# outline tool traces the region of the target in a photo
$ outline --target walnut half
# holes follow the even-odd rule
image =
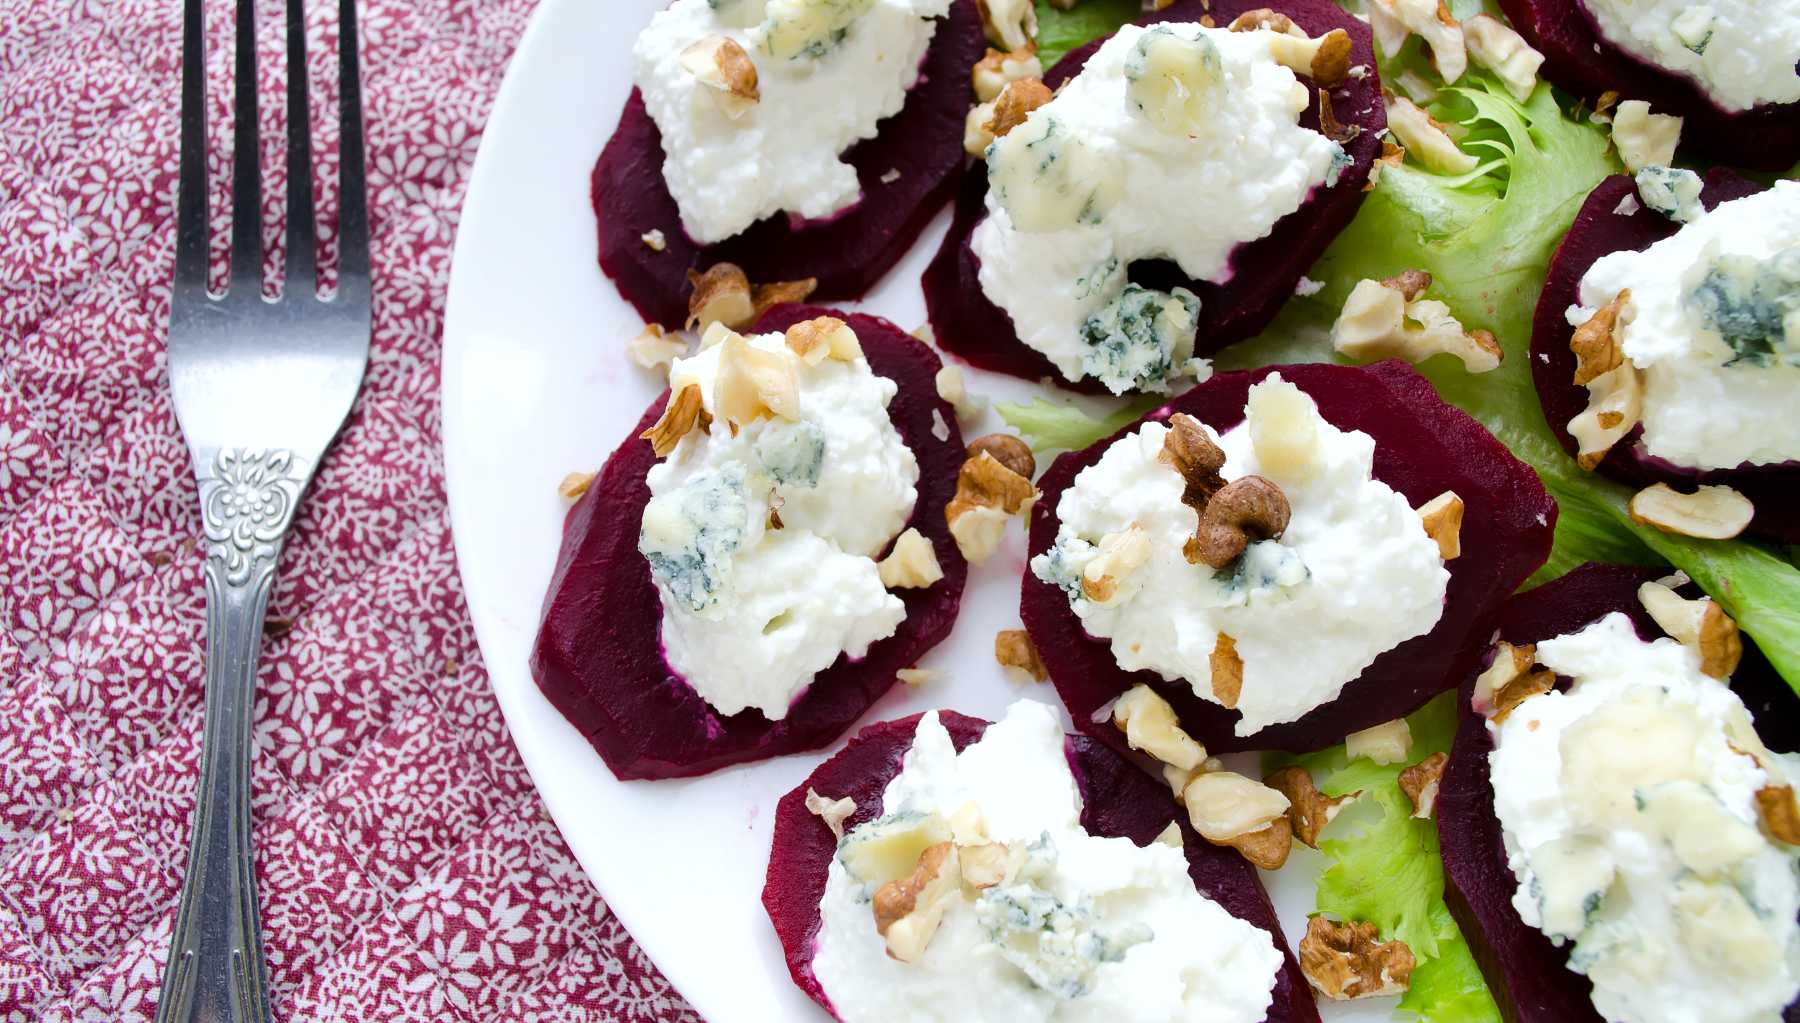
[[[1408,989],[1416,961],[1411,949],[1402,941],[1381,942],[1375,924],[1366,922],[1335,922],[1316,915],[1309,921],[1307,931],[1298,948],[1301,969],[1311,985],[1322,994],[1334,1001],[1399,994]]]
[[[959,549],[969,562],[979,564],[993,555],[1011,517],[1026,513],[1039,495],[1028,476],[1036,468],[1028,447],[1015,436],[996,434],[979,438],[968,446],[968,455],[959,473],[956,493],[945,509],[946,521]]]

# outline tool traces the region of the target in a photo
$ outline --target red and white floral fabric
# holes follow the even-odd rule
[[[375,278],[375,342],[362,397],[305,503],[281,568],[257,697],[256,846],[268,960],[278,1020],[651,1021],[696,1019],[608,913],[549,821],[516,755],[486,681],[460,592],[446,517],[439,433],[439,338],[452,239],[483,120],[532,6],[530,0],[367,0],[362,8]],[[169,400],[164,342],[172,261],[181,5],[177,0],[0,0],[0,1021],[151,1019],[186,852],[202,718],[200,527],[194,481]],[[266,142],[280,144],[280,2],[263,3]],[[325,75],[336,36],[331,2],[312,5],[315,82]],[[213,71],[229,72],[229,3],[210,3]],[[224,122],[226,92],[215,85],[215,126]]]

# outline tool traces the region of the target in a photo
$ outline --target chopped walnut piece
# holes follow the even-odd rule
[[[1351,759],[1366,758],[1378,765],[1389,765],[1404,762],[1409,756],[1412,740],[1409,726],[1403,717],[1352,733],[1345,738],[1346,755]]]
[[[862,355],[860,342],[855,333],[843,320],[829,316],[822,316],[790,325],[785,332],[785,342],[807,366],[816,366],[828,358],[851,362]]]
[[[1573,382],[1578,385],[1587,385],[1602,375],[1624,364],[1624,353],[1618,337],[1621,316],[1631,301],[1631,289],[1623,289],[1572,332],[1570,347],[1576,357],[1577,364]]]
[[[1400,50],[1409,34],[1419,34],[1431,50],[1433,64],[1446,83],[1454,84],[1467,68],[1467,51],[1463,29],[1441,0],[1369,0],[1368,18],[1381,54],[1391,57]]]
[[[1133,525],[1122,532],[1109,534],[1103,537],[1093,558],[1084,566],[1081,576],[1081,586],[1084,596],[1095,605],[1106,606],[1119,596],[1121,582],[1148,562],[1151,554],[1151,545],[1148,535],[1140,527]]]
[[[1235,709],[1241,696],[1244,666],[1241,656],[1237,652],[1235,639],[1224,632],[1218,632],[1209,660],[1211,690],[1215,700],[1226,709]]]
[[[1621,98],[1621,94],[1614,90],[1605,90],[1596,99],[1595,108],[1590,118],[1594,123],[1609,124],[1612,120],[1612,112]]]
[[[705,86],[728,118],[738,119],[760,100],[757,69],[749,55],[738,42],[724,35],[709,35],[691,44],[680,52],[678,59],[683,69]]]
[[[1284,794],[1251,778],[1234,772],[1221,770],[1203,772],[1189,781],[1183,792],[1183,799],[1192,825],[1201,836],[1210,842],[1222,845],[1235,838],[1261,830],[1278,819],[1285,823],[1290,801]]]
[[[1760,818],[1768,834],[1781,842],[1791,845],[1800,845],[1800,804],[1797,804],[1795,790],[1791,785],[1769,786],[1757,790],[1756,800]]]
[[[1275,772],[1264,779],[1264,783],[1285,795],[1289,802],[1288,816],[1293,836],[1309,847],[1317,848],[1319,837],[1323,830],[1343,808],[1360,796],[1360,791],[1334,797],[1327,797],[1318,790],[1309,771],[1298,765],[1291,765]]]
[[[1428,169],[1441,174],[1466,174],[1476,169],[1480,162],[1475,156],[1461,149],[1443,126],[1410,99],[1389,94],[1385,97],[1389,129],[1402,145],[1415,154]]]
[[[1345,1000],[1399,994],[1407,990],[1416,961],[1411,949],[1401,941],[1380,942],[1377,926],[1367,922],[1338,923],[1317,915],[1309,921],[1306,934],[1297,949],[1302,972],[1313,987],[1330,999]]]
[[[1515,99],[1522,103],[1528,100],[1536,86],[1538,70],[1544,61],[1544,55],[1530,46],[1521,35],[1501,21],[1487,14],[1479,14],[1462,22],[1468,54],[1479,64],[1493,71]]]
[[[817,816],[827,825],[834,837],[841,840],[845,834],[844,822],[855,813],[857,807],[853,799],[847,798],[830,799],[820,795],[813,789],[809,787],[805,795],[805,806],[807,810]]]
[[[1497,641],[1494,647],[1492,663],[1476,678],[1470,708],[1485,716],[1491,716],[1495,709],[1497,694],[1519,677],[1531,669],[1536,662],[1535,645],[1529,644],[1515,646],[1505,641]]]
[[[669,336],[658,323],[646,323],[641,333],[627,343],[627,352],[635,364],[646,369],[653,369],[667,365],[686,351],[686,345],[680,338]]]
[[[995,100],[1009,83],[1026,78],[1041,78],[1044,70],[1034,43],[1016,51],[1006,53],[989,47],[982,60],[973,67],[971,75],[973,90],[978,100],[983,103]]]
[[[1628,171],[1634,175],[1648,165],[1665,167],[1673,164],[1683,126],[1683,117],[1652,113],[1649,102],[1633,99],[1618,103],[1612,117],[1611,140]]]
[[[1245,32],[1264,30],[1272,33],[1269,43],[1270,54],[1275,61],[1298,74],[1313,78],[1318,85],[1336,86],[1349,76],[1350,37],[1343,29],[1334,29],[1319,37],[1311,37],[1286,15],[1267,8],[1259,8],[1241,13],[1228,26],[1228,31]]]
[[[1421,278],[1428,287],[1429,275],[1411,276],[1411,271],[1386,281],[1362,280],[1353,288],[1331,330],[1334,349],[1354,359],[1369,361],[1395,357],[1417,364],[1439,354],[1449,354],[1460,360],[1468,373],[1483,373],[1497,369],[1504,353],[1491,333],[1484,330],[1467,331],[1443,302],[1416,297]]]
[[[1291,381],[1269,378],[1249,387],[1245,406],[1246,422],[1255,454],[1263,472],[1278,483],[1302,483],[1311,478],[1318,462],[1320,417],[1311,398]]]
[[[733,332],[723,340],[713,387],[713,403],[716,415],[734,426],[741,426],[763,417],[778,417],[791,420],[800,419],[799,380],[799,361],[789,349],[771,350],[755,346],[742,336]]]
[[[1013,443],[1029,458],[1029,450],[1016,438],[1009,438],[1011,443],[992,439],[1005,435],[989,435],[969,445],[969,455],[959,472],[957,493],[945,508],[947,524],[965,558],[974,563],[984,562],[996,550],[1009,518],[1026,511],[1039,494],[1027,476],[1011,467],[995,454],[996,449],[1015,465],[1030,469],[1032,465],[1019,461]]]
[[[666,457],[676,449],[680,440],[696,427],[706,430],[710,424],[710,416],[704,410],[700,386],[690,383],[683,387],[669,399],[658,421],[640,434],[640,438],[650,441],[653,451],[658,458]]]
[[[1417,509],[1425,531],[1438,545],[1440,556],[1445,561],[1452,560],[1460,556],[1460,531],[1465,512],[1464,503],[1459,496],[1452,491],[1446,491]]]
[[[1176,0],[1141,0],[1140,9],[1147,13],[1153,13],[1165,10],[1173,5]],[[1203,15],[1200,20],[1203,27],[1214,27],[1211,15]]]
[[[1147,685],[1139,683],[1117,700],[1112,709],[1112,720],[1115,726],[1125,733],[1127,743],[1131,748],[1148,754],[1162,763],[1180,770],[1195,770],[1206,758],[1206,749],[1181,728],[1173,708],[1163,697]]]
[[[1319,132],[1332,142],[1346,144],[1362,132],[1362,126],[1353,124],[1347,126],[1338,121],[1328,91],[1320,88],[1317,92],[1320,125]]]
[[[1035,43],[1038,28],[1034,0],[975,0],[987,39],[992,43],[1009,51],[1019,50]]]
[[[1212,439],[1206,428],[1194,417],[1185,413],[1178,413],[1170,417],[1162,448],[1157,458],[1158,462],[1172,467],[1184,480],[1183,504],[1193,509],[1197,515],[1203,513],[1206,505],[1225,484],[1220,472],[1225,464],[1225,454]]]
[[[1196,533],[1184,546],[1184,554],[1190,563],[1207,565],[1216,570],[1223,569],[1243,553],[1251,540],[1277,539],[1285,532],[1292,511],[1286,497],[1275,483],[1260,475],[1246,475],[1230,482],[1216,492],[1200,515]]]
[[[888,956],[902,962],[917,962],[933,937],[952,898],[961,894],[961,879],[956,847],[950,842],[941,842],[925,849],[910,877],[889,882],[877,890],[871,903],[878,933],[885,937]]]
[[[777,282],[756,285],[752,290],[752,322],[760,318],[768,311],[778,305],[803,302],[817,289],[817,278],[806,278],[801,280]],[[834,349],[833,356],[840,357]],[[856,354],[861,355],[859,347]]]
[[[1049,102],[1054,94],[1039,78],[1023,78],[1006,85],[993,103],[993,108],[989,118],[982,126],[983,131],[990,141],[1004,137],[1012,130],[1025,122],[1031,112]]]
[[[1382,286],[1399,292],[1407,302],[1415,301],[1432,286],[1433,279],[1430,273],[1421,269],[1407,269],[1398,274],[1381,281]]]
[[[655,252],[661,252],[666,250],[667,240],[665,233],[659,229],[652,229],[641,234],[640,239],[645,246]]]
[[[1735,621],[1709,596],[1691,600],[1682,597],[1669,585],[1659,581],[1643,583],[1637,591],[1639,602],[1663,631],[1683,645],[1695,651],[1700,661],[1700,670],[1711,678],[1728,679],[1740,662],[1743,650],[1741,637]]]
[[[983,453],[990,455],[1008,470],[1028,480],[1036,474],[1036,461],[1029,447],[1019,436],[1003,433],[993,433],[977,437],[967,445],[967,455],[971,458]]]
[[[1548,669],[1538,669],[1516,677],[1494,693],[1494,712],[1491,719],[1497,724],[1501,724],[1521,705],[1531,698],[1551,691],[1555,682],[1555,673]]]
[[[1635,428],[1642,418],[1644,386],[1640,371],[1628,361],[1611,370],[1602,373],[1586,385],[1589,392],[1589,406],[1567,423],[1567,430],[1578,443],[1577,461],[1581,468],[1591,471],[1599,465],[1614,446]]]
[[[1448,760],[1447,753],[1437,752],[1401,772],[1398,778],[1399,785],[1414,807],[1413,818],[1429,819],[1433,813],[1442,775]]]
[[[735,264],[723,262],[712,265],[703,273],[689,270],[687,276],[692,289],[685,328],[705,330],[711,323],[718,322],[734,330],[748,326],[756,317],[749,281],[743,270]]]
[[[995,659],[1002,667],[1020,672],[1037,682],[1048,680],[1048,673],[1028,633],[1021,629],[997,631],[995,638]]]
[[[915,528],[909,527],[896,538],[890,553],[877,564],[880,581],[886,589],[929,587],[943,578],[944,574],[936,557],[932,543]]]
[[[1296,25],[1288,15],[1266,8],[1258,8],[1243,12],[1228,24],[1227,29],[1232,32],[1247,32],[1265,30],[1284,35],[1304,37],[1306,33]]]
[[[896,676],[901,683],[910,687],[917,687],[931,682],[938,678],[943,673],[933,669],[911,668],[897,670]]]
[[[1277,870],[1284,866],[1291,851],[1293,836],[1290,820],[1282,816],[1263,828],[1236,837],[1219,844],[1235,849],[1251,864],[1263,870]]]
[[[596,478],[596,474],[591,472],[571,472],[565,476],[558,486],[559,495],[570,500],[578,500],[588,491]]]
[[[960,367],[953,364],[947,364],[940,367],[934,379],[936,390],[940,398],[951,404],[958,421],[965,424],[980,417],[987,407],[986,400],[971,395],[968,391],[964,375]]]
[[[1629,513],[1634,521],[1652,526],[1664,532],[1697,538],[1721,540],[1736,538],[1748,527],[1756,512],[1753,503],[1732,487],[1721,485],[1701,485],[1691,495],[1678,492],[1664,483],[1657,483],[1638,492],[1629,501]]]
[[[973,889],[982,890],[1006,883],[1015,872],[1018,864],[1022,857],[1014,855],[1014,850],[1005,843],[995,842],[984,842],[976,844],[958,846],[958,856],[961,864],[962,880]]]

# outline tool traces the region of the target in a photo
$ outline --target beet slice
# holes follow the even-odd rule
[[[1497,0],[1513,26],[1546,58],[1540,70],[1546,79],[1592,103],[1605,91],[1616,91],[1625,98],[1647,100],[1656,112],[1684,116],[1682,142],[1685,147],[1725,162],[1767,171],[1784,170],[1800,159],[1800,103],[1760,105],[1749,110],[1732,112],[1721,109],[1690,78],[1645,62],[1602,36],[1581,0]]]
[[[838,843],[828,827],[804,806],[808,788],[831,798],[851,797],[858,807],[845,826],[854,827],[881,815],[884,788],[900,771],[921,714],[868,726],[778,803],[763,903],[781,942],[793,981],[810,997],[831,1012],[833,1007],[811,969],[829,863]],[[1268,932],[1285,959],[1273,990],[1267,1023],[1318,1023],[1319,1017],[1311,991],[1281,931],[1272,906],[1255,871],[1237,852],[1202,841],[1173,804],[1165,787],[1084,735],[1065,739],[1066,754],[1083,798],[1082,825],[1091,835],[1128,838],[1142,847],[1152,841],[1173,821],[1180,826],[1191,877],[1197,889],[1228,912]],[[958,751],[979,739],[989,722],[942,710],[939,717]]]
[[[856,168],[863,195],[857,204],[828,220],[793,224],[785,214],[768,217],[726,241],[702,247],[687,236],[663,175],[664,152],[660,133],[635,88],[629,96],[616,129],[591,172],[591,201],[597,218],[600,266],[645,319],[674,329],[687,317],[688,271],[727,261],[740,265],[754,283],[817,278],[816,300],[858,299],[898,260],[950,195],[964,162],[964,119],[971,102],[970,72],[987,48],[975,0],[957,0],[934,34],[921,68],[921,77],[899,112],[881,122],[878,134],[851,147],[843,158]],[[655,252],[641,238],[652,230],[662,231],[667,247]]]
[[[1617,174],[1602,181],[1589,195],[1553,257],[1534,316],[1531,369],[1544,414],[1554,434],[1572,457],[1579,447],[1566,425],[1588,406],[1588,389],[1573,383],[1576,361],[1568,343],[1574,331],[1565,318],[1566,309],[1578,303],[1580,279],[1599,258],[1617,250],[1641,250],[1676,233],[1681,226],[1644,207],[1627,216],[1614,212],[1623,199],[1638,197],[1633,179]],[[1660,481],[1688,490],[1699,484],[1726,484],[1747,496],[1757,508],[1749,532],[1788,543],[1800,543],[1800,462],[1744,466],[1723,470],[1700,470],[1679,466],[1638,449],[1641,427],[1616,444],[1596,469],[1601,474],[1639,488]],[[1709,208],[1762,191],[1762,187],[1726,169],[1716,167],[1706,175],[1701,200]]]
[[[1220,26],[1251,9],[1266,8],[1285,14],[1313,36],[1341,27],[1352,37],[1351,64],[1369,68],[1365,78],[1349,78],[1331,91],[1334,112],[1341,123],[1363,129],[1343,147],[1355,162],[1343,170],[1336,186],[1317,188],[1297,210],[1277,222],[1268,236],[1237,247],[1232,258],[1234,276],[1223,285],[1189,279],[1170,261],[1143,261],[1129,268],[1131,281],[1162,290],[1184,285],[1201,298],[1195,354],[1205,355],[1260,332],[1274,317],[1306,271],[1358,211],[1386,122],[1369,27],[1328,0],[1180,0],[1168,8],[1139,20],[1138,24],[1199,21],[1208,15]],[[983,368],[1035,380],[1046,376],[1061,386],[1094,394],[1104,389],[1097,380],[1066,381],[1047,358],[1018,339],[1009,315],[986,297],[978,278],[979,260],[970,247],[972,232],[986,214],[984,202],[987,190],[985,166],[978,161],[964,177],[950,229],[922,278],[928,311],[938,346]],[[1105,40],[1096,40],[1067,54],[1044,77],[1052,89],[1075,75]],[[1317,105],[1302,114],[1301,125],[1318,129]]]
[[[888,415],[917,458],[920,473],[915,510],[908,524],[931,541],[945,578],[929,588],[898,591],[908,611],[894,635],[874,643],[858,662],[839,656],[796,700],[785,719],[772,723],[754,709],[723,717],[665,663],[660,644],[661,607],[647,562],[637,551],[640,519],[650,495],[645,476],[657,459],[638,434],[660,417],[668,392],[655,401],[606,464],[599,478],[570,512],[531,661],[532,674],[546,697],[591,743],[617,777],[628,780],[696,776],[727,765],[821,747],[833,741],[896,682],[896,671],[913,666],[920,656],[948,634],[956,616],[968,569],[940,511],[951,500],[965,452],[952,408],[937,396],[934,379],[941,362],[929,348],[883,319],[792,304],[776,308],[757,325],[758,332],[781,331],[793,323],[828,313],[843,318],[856,332],[873,371],[899,384]],[[949,437],[938,441],[933,428],[948,427]]]
[[[1548,557],[1558,509],[1535,474],[1466,413],[1442,401],[1426,379],[1404,363],[1392,360],[1361,367],[1309,364],[1219,374],[1144,418],[1162,420],[1177,412],[1188,413],[1222,433],[1243,422],[1247,388],[1275,371],[1307,392],[1335,427],[1366,432],[1376,441],[1374,475],[1417,506],[1451,489],[1465,501],[1461,556],[1446,564],[1451,574],[1443,616],[1432,630],[1383,653],[1335,699],[1292,722],[1270,726],[1243,738],[1232,733],[1239,714],[1198,697],[1184,682],[1167,683],[1155,671],[1126,672],[1117,665],[1108,640],[1089,636],[1060,588],[1025,573],[1021,604],[1022,619],[1077,727],[1124,754],[1130,749],[1109,719],[1094,720],[1100,709],[1138,683],[1148,684],[1173,705],[1184,728],[1212,752],[1276,749],[1302,753],[1335,744],[1352,732],[1403,716],[1459,682],[1486,648],[1499,606]],[[1080,471],[1097,462],[1113,440],[1137,428],[1141,421],[1082,451],[1060,455],[1038,483],[1044,495],[1033,508],[1028,544],[1032,556],[1049,550],[1058,534],[1057,503]]]
[[[1472,949],[1507,1023],[1600,1023],[1586,978],[1566,968],[1571,947],[1557,948],[1541,931],[1522,922],[1510,902],[1518,883],[1507,864],[1500,823],[1495,815],[1488,757],[1494,747],[1483,717],[1470,708],[1474,671],[1462,683],[1462,718],[1436,803],[1439,837],[1446,870],[1446,901]],[[1637,602],[1637,586],[1664,573],[1660,569],[1589,564],[1507,602],[1500,615],[1497,636],[1513,644],[1534,643],[1578,630],[1612,612],[1627,613],[1640,637],[1653,638],[1664,635]],[[1800,716],[1794,713],[1794,695],[1746,634],[1744,658],[1731,684],[1745,701],[1765,742],[1776,750],[1800,750]],[[1783,1013],[1790,1023],[1800,1020],[1800,1002]]]

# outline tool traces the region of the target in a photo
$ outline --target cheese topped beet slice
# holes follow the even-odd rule
[[[1557,509],[1536,475],[1469,415],[1443,401],[1426,379],[1404,363],[1392,360],[1363,367],[1310,364],[1219,374],[1145,417],[1160,420],[1185,412],[1222,434],[1243,422],[1249,387],[1276,372],[1314,399],[1322,418],[1341,431],[1362,431],[1374,440],[1373,476],[1417,507],[1450,490],[1464,501],[1460,556],[1443,563],[1450,576],[1442,615],[1432,629],[1382,653],[1336,697],[1290,722],[1271,725],[1245,737],[1233,734],[1239,713],[1202,698],[1184,681],[1167,682],[1155,671],[1126,671],[1119,666],[1109,641],[1088,634],[1064,590],[1028,572],[1023,581],[1020,615],[1077,727],[1123,753],[1130,748],[1105,709],[1137,684],[1147,685],[1172,705],[1183,728],[1212,752],[1277,749],[1300,752],[1324,748],[1359,730],[1401,717],[1461,680],[1486,647],[1499,606],[1549,555]],[[1137,422],[1104,441],[1057,458],[1038,483],[1043,496],[1033,508],[1028,545],[1033,556],[1049,551],[1058,537],[1058,501],[1082,470],[1096,463],[1115,440],[1139,428]]]
[[[1545,59],[1540,71],[1547,80],[1593,103],[1603,92],[1617,92],[1622,98],[1648,100],[1654,112],[1684,116],[1682,146],[1733,164],[1768,171],[1787,169],[1800,159],[1800,103],[1767,104],[1740,111],[1724,111],[1687,76],[1647,63],[1618,46],[1597,30],[1581,0],[1497,0],[1513,26]]]
[[[908,524],[930,541],[945,577],[930,587],[895,590],[907,612],[894,635],[874,643],[860,661],[842,657],[818,674],[781,721],[771,721],[754,709],[723,717],[667,665],[660,642],[662,608],[647,561],[638,549],[640,522],[650,495],[645,476],[657,458],[639,434],[659,419],[669,395],[655,401],[568,516],[530,665],[544,696],[586,737],[619,779],[647,779],[695,776],[732,764],[821,747],[836,739],[896,682],[896,672],[909,667],[950,632],[968,571],[941,511],[954,494],[964,450],[952,408],[936,395],[935,376],[942,363],[928,347],[881,318],[793,305],[772,309],[755,329],[773,333],[820,315],[837,315],[855,331],[873,372],[899,385],[887,414],[918,462],[917,501]]]
[[[1586,199],[1553,257],[1534,317],[1531,369],[1542,408],[1553,433],[1572,456],[1579,446],[1567,428],[1570,421],[1588,407],[1588,389],[1573,382],[1577,362],[1569,344],[1574,331],[1564,314],[1578,304],[1581,279],[1600,257],[1620,250],[1642,250],[1676,233],[1682,226],[1641,205],[1633,179],[1616,174],[1602,181]],[[1757,510],[1748,531],[1786,543],[1800,542],[1800,462],[1701,471],[1646,454],[1640,447],[1641,426],[1614,445],[1595,470],[1602,475],[1639,488],[1662,481],[1687,492],[1697,485],[1727,485],[1749,498]],[[1728,170],[1717,167],[1706,175],[1700,200],[1707,209],[1763,191],[1759,185]]]
[[[754,284],[817,278],[816,299],[859,299],[904,253],[950,194],[964,162],[964,118],[972,102],[970,74],[986,47],[976,0],[957,0],[931,40],[918,80],[900,111],[880,123],[878,134],[851,147],[842,158],[857,169],[861,201],[827,221],[792,223],[785,217],[769,217],[717,245],[701,246],[688,237],[663,175],[664,152],[660,133],[636,88],[627,100],[616,129],[593,168],[589,189],[597,223],[600,266],[645,320],[675,329],[686,319],[690,285],[686,273],[726,261],[739,265]],[[661,232],[662,248],[654,248],[643,239],[651,232]]]
[[[846,832],[881,815],[884,789],[900,772],[921,716],[914,716],[870,725],[781,799],[776,808],[773,839],[763,903],[780,940],[793,980],[807,995],[831,1012],[832,1006],[811,966],[821,927],[820,904],[826,889],[828,869],[838,842],[827,824],[805,806],[808,789],[832,799],[851,798],[857,809],[844,823]],[[1209,844],[1192,831],[1161,782],[1153,780],[1101,744],[1079,735],[1065,738],[1066,755],[1083,801],[1081,824],[1091,835],[1127,838],[1141,847],[1153,841],[1173,822],[1180,827],[1190,877],[1199,892],[1239,918],[1269,933],[1285,962],[1276,976],[1267,1023],[1316,1023],[1320,1019],[1311,991],[1282,935],[1273,907],[1253,868],[1234,850]],[[986,721],[943,710],[938,716],[958,751],[979,739],[989,725]]]
[[[1446,901],[1471,947],[1507,1023],[1601,1023],[1591,1001],[1591,982],[1567,966],[1572,945],[1558,948],[1539,930],[1523,922],[1511,902],[1518,883],[1508,864],[1489,773],[1489,756],[1495,748],[1484,717],[1471,708],[1474,671],[1461,681],[1463,716],[1436,802],[1439,835],[1446,871]],[[1612,612],[1628,615],[1640,638],[1651,639],[1664,635],[1638,602],[1637,587],[1664,574],[1660,569],[1587,564],[1558,579],[1507,601],[1498,620],[1496,638],[1518,646],[1577,632]],[[1800,715],[1794,714],[1794,694],[1745,635],[1743,659],[1730,682],[1753,716],[1760,736],[1775,751],[1800,750]],[[1787,1023],[1800,1023],[1800,1002],[1782,1014]]]
[[[1332,186],[1318,186],[1298,209],[1280,219],[1268,235],[1236,247],[1230,280],[1218,284],[1186,278],[1172,261],[1148,261],[1132,265],[1129,280],[1152,289],[1187,288],[1200,298],[1194,354],[1202,356],[1260,332],[1274,317],[1306,271],[1359,210],[1387,121],[1368,26],[1328,0],[1180,0],[1167,8],[1140,20],[1138,24],[1206,22],[1223,26],[1250,10],[1268,9],[1285,15],[1312,37],[1342,28],[1352,39],[1350,66],[1367,70],[1329,90],[1336,120],[1358,133],[1341,145],[1351,160]],[[978,160],[964,176],[949,231],[922,279],[931,324],[939,346],[979,367],[1028,379],[1045,378],[1076,391],[1097,392],[1103,388],[1096,379],[1068,382],[1044,355],[1020,341],[1008,314],[988,299],[978,278],[980,262],[969,244],[976,227],[986,216],[987,177],[985,165]],[[1045,75],[1045,84],[1053,89],[1074,77],[1105,40],[1096,40],[1063,56]],[[1301,114],[1300,125],[1316,130],[1319,125],[1317,102]],[[1205,202],[1206,196],[1189,196],[1170,201]],[[1318,90],[1309,78],[1300,78],[1316,96]]]

